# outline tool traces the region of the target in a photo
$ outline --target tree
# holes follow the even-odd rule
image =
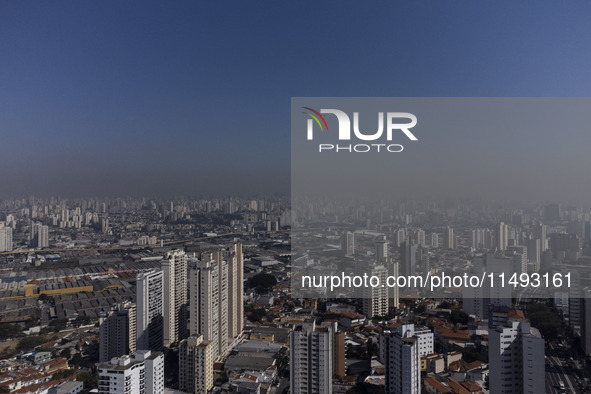
[[[73,369],[67,369],[65,370],[61,370],[53,374],[53,380],[63,379],[72,376],[75,372],[75,370]]]
[[[77,353],[73,355],[70,361],[70,364],[74,366],[78,367],[81,365],[82,361],[82,355],[79,353]]]
[[[83,373],[78,374],[77,379],[75,380],[83,382],[84,388],[83,392],[84,392],[88,393],[89,391],[98,387],[98,375],[85,372],[81,372]]]
[[[453,309],[455,310],[452,310],[450,319],[452,323],[457,324],[457,323],[466,324],[469,322],[469,315],[463,311],[462,311],[458,309]]]
[[[63,349],[60,353],[60,356],[68,360],[71,358],[71,353],[70,348],[65,348],[67,349]]]
[[[450,309],[452,307],[451,303],[448,302],[448,301],[444,301],[440,303],[439,306],[440,309]]]
[[[8,324],[4,323],[6,324],[0,324],[0,339],[3,339],[14,338],[22,335],[22,329],[19,325],[13,324]]]
[[[425,312],[427,308],[426,307],[424,304],[419,304],[415,309],[415,313],[417,314],[421,314]]]
[[[248,286],[251,288],[256,288],[257,292],[261,292],[270,290],[277,284],[277,280],[273,275],[264,273],[259,273],[251,278],[248,282]]]
[[[264,308],[259,308],[253,310],[249,317],[251,321],[256,322],[260,322],[266,315],[267,314]]]
[[[58,332],[61,330],[65,329],[67,327],[68,319],[66,318],[62,318],[64,319],[60,319],[54,320],[49,323],[49,327],[52,327],[54,332]]]
[[[557,314],[545,305],[544,304],[532,302],[527,305],[527,313],[532,326],[536,328],[540,331],[544,338],[551,341],[556,339],[561,331],[562,325],[561,321]]]
[[[46,342],[46,340],[41,336],[31,336],[29,337],[25,337],[19,340],[18,345],[17,343],[16,350],[19,351],[30,351]]]

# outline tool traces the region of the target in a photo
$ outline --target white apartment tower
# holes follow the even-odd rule
[[[13,236],[12,238],[13,233],[11,227],[0,227],[0,252],[9,252],[13,250],[12,242]]]
[[[448,226],[447,226],[444,232],[444,243],[443,247],[446,249],[455,249],[456,245],[455,246],[456,242],[454,233],[454,229]]]
[[[386,331],[380,335],[380,361],[385,365],[386,371],[386,381],[385,394],[421,394],[420,349],[420,337],[414,334],[414,326],[410,325],[402,325],[395,331]]]
[[[333,332],[331,327],[317,327],[313,320],[308,320],[290,333],[290,376],[291,392],[294,394],[332,394],[334,338]]]
[[[164,320],[163,316],[163,272],[159,270],[152,270],[154,271],[142,272],[137,275],[136,285],[137,327],[137,340],[136,345],[137,349],[148,350],[161,350],[163,346]]]
[[[505,251],[507,249],[508,243],[508,231],[509,233],[508,225],[503,222],[500,222],[497,227],[495,237],[496,235],[496,245],[497,249],[501,251]]]
[[[342,249],[346,256],[350,256],[354,255],[355,251],[355,234],[352,232],[347,232],[343,234],[342,245]]]
[[[98,390],[99,394],[164,394],[164,357],[162,352],[153,352],[149,350],[136,351],[133,355],[125,355],[97,365],[98,371]]]
[[[389,288],[386,286],[368,286],[362,288],[362,300],[363,314],[371,319],[375,316],[386,316],[389,311]],[[371,271],[368,275],[371,277],[375,277],[379,278],[379,284],[385,284],[389,273],[387,268],[382,265],[371,267]]]
[[[376,261],[379,262],[384,262],[388,257],[388,243],[385,236],[380,237],[376,242]]]
[[[432,331],[426,327],[418,327],[413,324],[403,324],[398,327],[398,333],[401,337],[405,338],[416,337],[418,341],[418,348],[419,356],[429,355],[434,353],[434,335]]]
[[[510,320],[508,327],[500,326],[489,330],[489,345],[490,393],[543,393],[545,389],[545,366],[544,341],[537,329],[531,327],[528,320]]]
[[[163,284],[164,282],[163,297],[164,331],[164,345],[169,346],[187,337],[187,263],[187,256],[183,250],[176,250],[167,253],[165,257],[161,262],[161,268],[163,272]]]
[[[179,383],[180,389],[190,393],[201,394],[206,394],[212,389],[214,384],[213,375],[213,366],[214,362],[213,351],[214,342],[203,340],[203,335],[193,335],[180,342],[179,353]]]
[[[438,248],[439,246],[439,235],[436,233],[431,233],[430,238],[430,246],[434,248]]]

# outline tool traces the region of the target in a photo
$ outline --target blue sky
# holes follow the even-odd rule
[[[80,196],[101,194],[124,195],[287,192],[289,185],[290,97],[305,96],[589,96],[591,91],[591,23],[591,1],[550,2],[478,1],[241,1],[186,2],[52,1],[0,2],[0,197],[53,194]]]

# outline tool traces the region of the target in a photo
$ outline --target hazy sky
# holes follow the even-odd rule
[[[36,195],[153,195],[157,194],[283,192],[289,191],[290,149],[290,97],[321,96],[589,96],[591,91],[591,23],[591,1],[564,2],[464,1],[241,1],[75,1],[0,1],[0,197]]]

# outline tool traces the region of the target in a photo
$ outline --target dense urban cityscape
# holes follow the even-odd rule
[[[586,392],[589,386],[591,343],[591,212],[582,207],[554,204],[505,208],[506,203],[413,201],[300,204],[292,210],[289,199],[278,195],[272,197],[176,198],[172,199],[96,198],[83,199],[39,198],[4,200],[0,203],[0,304],[0,391],[22,393],[205,393],[216,392],[265,393],[537,393]],[[336,294],[327,287],[301,288],[301,265],[310,273],[342,272],[375,276],[477,272],[507,272],[530,275],[572,274],[569,284],[528,286],[515,293],[513,286],[483,288],[452,287],[433,295],[411,288],[364,286]]]

